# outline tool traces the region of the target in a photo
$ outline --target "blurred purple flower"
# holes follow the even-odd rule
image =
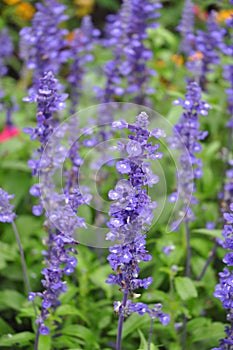
[[[219,272],[219,283],[216,285],[214,295],[217,298],[222,302],[222,306],[227,310],[227,320],[231,324],[225,328],[226,338],[220,340],[220,348],[215,348],[212,350],[223,350],[229,347],[227,345],[233,345],[233,312],[232,314],[233,306],[233,271],[227,268],[233,266],[233,253],[229,251],[225,256],[223,260],[227,267],[224,268],[223,272]],[[224,248],[232,251],[233,247],[233,229],[232,222],[225,224],[223,229],[222,234],[224,238],[223,246]],[[229,215],[232,216],[232,213],[224,213],[224,218],[228,221]]]
[[[162,249],[163,253],[166,255],[170,255],[171,252],[174,251],[175,247],[174,245],[167,245],[169,246],[164,246]]]
[[[93,26],[90,16],[85,16],[82,20],[80,28],[73,31],[74,37],[70,42],[70,53],[72,61],[70,65],[70,73],[67,79],[71,86],[71,91],[70,95],[71,101],[71,114],[77,112],[76,108],[78,104],[80,96],[82,92],[82,86],[84,74],[87,72],[86,63],[93,61],[94,57],[92,53],[93,49],[93,44],[97,43],[97,39],[101,32]]]
[[[2,76],[6,75],[8,70],[6,65],[8,60],[11,55],[12,57],[13,51],[14,49],[12,40],[9,34],[8,35],[8,30],[5,28],[1,31],[0,36],[0,76]]]
[[[140,104],[146,104],[147,100],[146,95],[154,91],[149,86],[149,80],[151,75],[156,73],[147,67],[147,62],[152,59],[153,55],[152,51],[145,46],[144,42],[148,37],[147,29],[159,26],[155,20],[160,16],[157,11],[161,6],[159,2],[153,3],[148,0],[141,2],[134,0],[125,0],[118,14],[109,16],[106,28],[107,38],[104,42],[105,46],[112,48],[114,58],[105,65],[105,72],[107,79],[106,84],[104,89],[97,89],[98,93],[98,97],[101,102],[109,102],[117,100],[124,94],[131,96],[133,101]]]
[[[179,192],[179,196],[184,199],[185,205],[183,212],[185,213],[186,204],[189,208],[186,213],[186,221],[193,221],[195,218],[189,202],[185,202],[191,198],[191,204],[197,204],[198,202],[192,194],[195,192],[195,185],[193,180],[202,177],[202,161],[195,155],[203,149],[199,141],[203,140],[208,134],[208,132],[199,130],[200,125],[198,120],[199,116],[207,116],[210,108],[211,108],[209,104],[201,100],[201,90],[197,82],[189,82],[187,86],[187,91],[184,99],[180,98],[172,102],[175,105],[181,105],[183,108],[183,112],[179,121],[174,128],[174,136],[169,141],[171,147],[177,149],[181,148],[180,165],[180,169],[177,173],[178,180],[180,185]],[[174,192],[170,197],[170,201],[174,202],[176,200],[178,193]],[[192,173],[191,165],[193,169]]]
[[[33,70],[33,78],[34,88],[36,89],[40,79],[44,74],[45,72],[52,71],[56,74],[58,74],[62,64],[68,60],[69,56],[69,51],[67,48],[67,42],[65,38],[69,31],[59,26],[64,21],[69,18],[64,14],[65,6],[55,0],[46,0],[42,3],[37,3],[36,5],[37,11],[32,20],[32,27],[25,27],[20,32],[23,42],[23,48],[28,52],[23,52],[23,57],[27,59],[27,68]]]
[[[220,61],[220,55],[218,50],[223,48],[223,38],[225,34],[225,29],[219,26],[216,20],[216,15],[214,11],[212,11],[209,16],[206,26],[206,31],[198,30],[195,36],[193,52],[194,56],[197,52],[201,59],[193,59],[191,53],[187,66],[192,72],[195,76],[199,78],[199,83],[202,90],[206,90],[207,79],[206,74],[213,71],[213,66],[219,65]]]
[[[213,230],[215,227],[215,223],[213,222],[207,222],[206,224],[206,228],[210,230]]]
[[[15,197],[13,196],[15,195],[10,195],[5,191],[1,188],[0,189],[0,222],[6,223],[4,222],[11,223],[16,217],[16,215],[13,210],[14,210],[14,206],[10,204],[10,200]]]
[[[180,48],[180,52],[185,53],[189,57],[192,53],[193,46],[195,37],[194,34],[194,21],[193,2],[190,0],[186,0],[184,4],[184,7],[181,21],[180,22],[176,29],[181,35],[182,40],[181,41]]]

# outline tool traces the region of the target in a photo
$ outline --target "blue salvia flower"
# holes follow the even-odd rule
[[[1,31],[0,36],[0,76],[2,76],[6,75],[8,70],[6,66],[7,61],[6,61],[12,54],[14,49],[12,40],[9,34],[8,35],[8,30],[5,28]]]
[[[197,30],[195,37],[194,44],[194,50],[193,52],[194,56],[197,52],[201,59],[192,58],[192,54],[186,66],[191,70],[193,74],[199,78],[199,83],[202,89],[206,91],[207,78],[206,74],[212,71],[214,65],[219,65],[220,61],[220,56],[219,51],[223,46],[223,38],[225,34],[225,29],[220,27],[216,21],[216,15],[213,10],[208,17],[206,31],[201,30]]]
[[[55,79],[54,75],[51,71],[45,74],[40,80],[38,90],[22,100],[26,102],[31,103],[37,102],[37,124],[36,128],[24,128],[24,132],[30,135],[31,140],[38,140],[41,145],[36,151],[34,159],[29,160],[28,164],[32,171],[32,176],[38,176],[39,172],[39,168],[40,160],[41,156],[50,137],[54,130],[58,125],[59,121],[54,117],[54,113],[65,108],[65,99],[67,98],[67,94],[62,94],[58,93],[58,86],[59,84],[57,79]],[[39,184],[34,184],[30,190],[30,194],[36,197],[40,197],[40,191]],[[39,216],[43,213],[43,209],[42,204],[33,206],[33,215]]]
[[[228,64],[223,66],[223,75],[224,79],[228,81],[229,85],[230,85],[225,91],[227,95],[228,105],[228,110],[227,108],[228,113],[231,117],[228,122],[227,126],[230,128],[233,128],[233,66],[232,64]],[[233,56],[233,32],[232,34],[233,26],[233,17],[231,14],[231,16],[227,21],[226,19],[226,24],[229,30],[228,36],[230,37],[229,43],[223,43],[225,44],[221,47],[224,54],[232,58]]]
[[[195,35],[194,37],[194,21],[193,2],[190,0],[186,0],[184,4],[184,7],[181,21],[180,22],[176,29],[181,35],[182,40],[181,41],[180,48],[180,52],[185,53],[189,57],[192,53]]]
[[[173,102],[174,105],[181,105],[184,110],[178,123],[174,128],[174,136],[170,141],[171,148],[178,148],[182,147],[180,159],[180,169],[177,174],[180,187],[179,192],[180,197],[185,201],[191,197],[191,205],[198,202],[192,194],[195,190],[195,186],[193,183],[193,178],[198,179],[202,177],[202,161],[195,155],[203,149],[199,141],[203,140],[208,135],[208,131],[200,131],[199,116],[204,116],[208,115],[208,110],[210,109],[210,105],[201,99],[201,90],[197,82],[190,82],[187,86],[187,91],[184,100],[180,98]],[[186,214],[186,221],[193,221],[195,218],[191,206]],[[178,193],[174,192],[170,197],[170,201],[173,202],[177,200]],[[194,174],[190,169],[190,164],[193,168]],[[185,204],[189,206],[189,203]]]
[[[0,222],[7,223],[5,222],[10,223],[16,218],[16,214],[14,212],[14,207],[11,203],[10,205],[10,200],[14,198],[14,195],[10,195],[5,191],[1,188],[0,189]]]
[[[45,243],[49,247],[48,251],[44,251],[43,253],[45,260],[46,267],[42,270],[42,274],[44,277],[42,280],[42,284],[44,288],[44,292],[33,292],[29,293],[28,300],[33,301],[35,297],[39,297],[42,299],[41,308],[41,312],[36,321],[37,325],[38,325],[40,334],[46,335],[49,334],[50,330],[45,324],[45,320],[49,317],[50,310],[55,310],[60,304],[59,298],[61,294],[66,292],[67,288],[66,284],[63,280],[64,275],[69,275],[73,273],[78,261],[76,257],[77,251],[75,248],[78,244],[69,233],[65,234],[57,230],[50,229],[48,241]]]
[[[130,94],[136,103],[146,104],[146,94],[153,92],[149,85],[149,81],[150,75],[155,73],[147,67],[147,63],[153,56],[151,50],[146,47],[144,42],[148,38],[147,29],[158,25],[155,19],[160,16],[157,11],[161,6],[158,2],[154,3],[147,0],[142,3],[135,0],[125,0],[119,12],[116,16],[110,16],[106,31],[110,34],[105,41],[106,46],[111,47],[114,55],[113,60],[109,61],[105,67],[105,72],[107,79],[106,84],[104,89],[99,89],[99,100],[102,102],[110,102],[116,100],[124,94]]]
[[[37,11],[32,20],[32,27],[23,28],[20,32],[20,34],[27,45],[27,50],[26,48],[28,58],[27,65],[28,69],[33,70],[33,79],[34,86],[36,89],[40,78],[45,72],[52,71],[56,74],[58,74],[63,63],[66,62],[69,56],[69,50],[67,50],[67,42],[64,37],[68,34],[68,30],[60,28],[60,24],[68,18],[64,13],[66,7],[55,0],[45,0],[44,3],[37,3],[36,5]]]
[[[229,128],[233,128],[233,65],[229,64],[230,65],[224,65],[223,68],[223,77],[228,81],[230,85],[225,91],[227,95],[228,106],[227,111],[228,113],[231,117],[228,122],[227,125]]]
[[[100,31],[93,26],[90,16],[85,16],[82,20],[81,27],[73,32],[74,33],[74,37],[70,43],[70,52],[72,59],[70,66],[70,73],[67,79],[71,86],[70,96],[71,100],[71,114],[75,113],[78,105],[80,96],[82,92],[82,88],[83,78],[87,70],[86,65],[89,62],[93,61],[94,58],[92,53],[93,49],[93,45],[96,41],[96,38],[100,35]]]
[[[149,261],[151,258],[146,249],[146,240],[145,233],[153,218],[153,211],[157,204],[156,202],[152,202],[150,197],[146,191],[146,186],[152,187],[158,180],[158,176],[152,173],[148,160],[153,159],[153,160],[162,158],[162,153],[158,151],[159,145],[148,141],[152,137],[158,138],[158,130],[148,131],[149,121],[146,113],[142,112],[136,119],[136,124],[129,124],[122,120],[113,122],[113,128],[122,129],[126,127],[129,131],[128,141],[124,146],[123,150],[127,157],[117,162],[116,167],[117,171],[125,178],[118,181],[114,189],[109,191],[109,198],[114,201],[111,205],[109,213],[110,217],[108,224],[110,230],[105,239],[113,241],[119,240],[122,242],[114,245],[109,248],[110,254],[107,258],[115,274],[110,274],[106,282],[110,284],[115,284],[119,286],[124,295],[122,302],[114,302],[114,310],[119,313],[118,336],[120,337],[124,317],[136,311],[139,315],[150,313],[149,306],[141,302],[133,303],[128,297],[133,296],[133,292],[140,287],[147,289],[152,284],[152,277],[142,279],[138,276],[140,271],[139,264],[142,261]],[[170,321],[168,315],[160,314],[159,319],[164,325]],[[117,343],[117,349],[120,349],[120,339],[118,338]]]
[[[232,168],[226,172],[226,174],[228,181],[224,188],[224,200],[227,205],[223,212],[224,224],[222,234],[223,238],[223,242],[219,242],[224,248],[230,251],[224,257],[223,261],[226,266],[223,271],[219,273],[219,283],[216,285],[214,295],[217,298],[222,302],[222,306],[227,310],[227,320],[231,324],[225,328],[226,338],[220,340],[220,347],[212,349],[215,350],[223,350],[230,349],[233,344],[233,312],[232,314],[233,306],[233,288],[232,284],[233,276],[233,272],[231,268],[233,265],[233,252],[232,254],[233,246],[233,205],[232,201],[233,181],[233,170]],[[233,163],[231,160],[230,164],[232,165]]]
[[[6,75],[8,71],[7,64],[7,60],[12,56],[13,52],[14,49],[12,40],[6,28],[5,28],[1,31],[0,36],[0,77],[2,77]],[[5,109],[6,111],[9,109],[7,105],[4,100],[5,94],[5,93],[2,87],[2,83],[0,83],[0,110]]]
[[[50,310],[55,310],[60,303],[59,298],[60,294],[66,291],[66,284],[63,280],[64,275],[70,275],[74,270],[77,263],[76,255],[77,253],[76,247],[78,243],[72,236],[76,228],[81,226],[85,227],[85,220],[76,215],[77,207],[83,203],[80,193],[73,191],[72,195],[68,198],[55,192],[53,181],[53,170],[49,170],[57,164],[61,166],[57,160],[53,150],[48,147],[47,144],[54,130],[59,125],[54,113],[64,108],[67,95],[58,93],[58,82],[55,78],[52,72],[47,72],[40,80],[39,88],[37,92],[24,99],[27,102],[37,102],[37,128],[28,128],[24,131],[30,134],[32,140],[38,140],[41,145],[36,151],[37,159],[29,160],[29,165],[32,169],[33,175],[37,175],[42,171],[44,177],[43,184],[43,188],[38,184],[33,185],[30,190],[31,194],[41,199],[41,192],[43,189],[43,195],[47,193],[47,197],[44,195],[43,201],[46,201],[47,209],[47,219],[44,224],[48,233],[48,238],[44,242],[49,250],[43,252],[46,266],[42,272],[43,276],[42,283],[44,288],[44,292],[33,292],[29,293],[29,300],[33,301],[36,296],[42,298],[41,308],[41,312],[36,321],[40,333],[45,335],[49,333],[49,328],[45,325],[45,321],[49,315]],[[42,202],[38,205],[33,207],[33,211],[34,215],[41,215],[43,211]],[[57,157],[62,158],[68,151],[60,146],[58,139],[56,145],[59,149]],[[46,149],[46,154],[42,161],[42,154]],[[66,204],[66,207],[61,207],[63,200]]]

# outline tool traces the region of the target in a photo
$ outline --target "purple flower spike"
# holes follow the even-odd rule
[[[11,38],[8,33],[7,29],[3,29],[0,34],[0,76],[2,76],[6,75],[8,70],[6,66],[7,60],[13,53],[13,43]]]
[[[186,0],[184,4],[184,7],[181,21],[180,22],[176,29],[181,35],[182,39],[180,47],[180,51],[188,55],[188,56],[191,54],[194,42],[194,21],[193,2],[190,0]]]
[[[0,222],[6,223],[4,222],[10,223],[16,218],[16,214],[13,212],[14,208],[14,206],[10,204],[10,200],[15,197],[13,196],[15,195],[10,195],[1,188],[0,189]]]
[[[19,31],[23,42],[24,50],[23,56],[26,58],[27,68],[33,70],[34,89],[36,89],[38,85],[40,77],[46,72],[52,70],[54,74],[58,74],[63,63],[66,62],[70,55],[67,49],[67,42],[65,37],[69,32],[65,29],[61,28],[60,24],[69,18],[64,13],[66,7],[55,0],[46,0],[42,3],[37,3],[36,5],[37,11],[32,20],[32,27],[26,27]]]
[[[107,63],[104,69],[106,76],[106,83],[104,89],[97,88],[98,98],[102,103],[118,100],[123,94],[131,95],[134,102],[144,105],[148,102],[147,94],[155,92],[149,85],[150,76],[156,73],[147,67],[147,62],[152,59],[153,55],[152,51],[146,46],[144,42],[148,37],[147,28],[155,28],[159,25],[156,20],[159,16],[158,11],[161,7],[160,3],[147,0],[141,2],[137,0],[124,0],[122,5],[118,14],[109,16],[106,28],[107,37],[104,41],[104,45],[111,48],[113,52],[113,59]]]
[[[202,175],[202,163],[196,154],[200,152],[202,148],[199,142],[205,138],[209,133],[205,131],[203,132],[199,130],[199,123],[198,119],[199,115],[206,116],[210,108],[211,108],[209,104],[201,99],[201,90],[197,82],[189,82],[187,86],[187,91],[184,99],[180,99],[176,101],[175,105],[180,104],[183,108],[183,112],[179,120],[178,124],[175,125],[174,130],[174,136],[169,141],[172,148],[181,148],[180,164],[181,170],[179,170],[177,174],[179,182],[179,196],[185,200],[191,197],[191,204],[199,203],[192,194],[195,192],[195,187],[193,181],[195,179],[199,179]],[[192,221],[195,219],[194,214],[187,201],[183,210],[186,214],[186,221]],[[170,202],[176,202],[177,200],[178,193],[176,192],[169,196]],[[185,207],[190,207],[186,213]],[[192,173],[191,165],[194,168]]]
[[[70,43],[70,53],[72,60],[70,67],[70,73],[68,77],[68,81],[71,87],[71,114],[75,113],[82,91],[83,77],[87,70],[86,66],[89,62],[93,61],[94,57],[92,53],[93,49],[93,45],[97,42],[97,38],[100,34],[99,30],[94,27],[91,21],[91,16],[85,16],[82,20],[81,26],[73,32],[74,36]]]
[[[130,133],[128,136],[128,143],[125,145],[124,154],[129,155],[123,160],[117,162],[116,167],[119,172],[124,174],[126,178],[121,180],[116,184],[115,189],[109,191],[109,198],[114,201],[111,205],[109,213],[110,217],[108,224],[110,231],[107,235],[106,239],[113,241],[120,240],[121,243],[115,244],[109,248],[110,253],[107,259],[114,273],[110,274],[106,282],[107,283],[119,286],[124,295],[122,302],[114,302],[114,309],[119,315],[118,332],[117,343],[119,348],[121,330],[124,318],[134,312],[136,312],[140,315],[147,313],[153,318],[158,318],[162,324],[166,325],[169,320],[169,316],[161,313],[161,307],[150,310],[146,304],[140,302],[134,303],[128,299],[128,295],[133,295],[133,292],[139,288],[147,289],[153,281],[151,277],[140,279],[139,274],[140,270],[139,263],[143,261],[148,261],[152,258],[146,249],[146,237],[145,233],[153,218],[153,211],[156,205],[147,194],[145,187],[148,183],[154,183],[154,174],[152,174],[148,160],[155,159],[154,155],[159,146],[158,144],[154,144],[149,140],[153,135],[148,131],[149,121],[146,113],[142,112],[136,119],[136,123],[125,125]],[[157,140],[157,133],[153,140]],[[115,127],[117,123],[114,121],[113,126]]]

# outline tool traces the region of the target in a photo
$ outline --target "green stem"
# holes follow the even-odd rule
[[[32,292],[28,276],[27,272],[27,268],[24,254],[20,238],[17,228],[14,221],[11,222],[12,226],[15,236],[18,246],[21,258],[21,261],[23,273],[25,283],[28,293],[31,292]],[[35,314],[37,316],[36,306],[35,305],[34,301],[32,301]]]

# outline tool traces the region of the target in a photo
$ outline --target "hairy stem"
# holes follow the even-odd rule
[[[187,332],[187,319],[185,315],[183,315],[183,325],[182,340],[182,350],[186,350],[186,346]]]
[[[191,248],[190,241],[191,237],[190,232],[189,225],[188,221],[185,221],[185,226],[186,244],[187,249],[186,262],[186,269],[185,273],[186,277],[190,277],[191,271]],[[187,329],[187,319],[185,315],[183,315],[183,323],[182,342],[182,350],[186,350]]]
[[[186,264],[186,277],[190,277],[191,267],[191,253],[190,236],[190,232],[189,225],[187,221],[185,221],[185,226],[186,242],[187,247]]]
[[[217,248],[218,245],[216,240],[215,239],[215,243],[212,249],[209,253],[208,258],[200,274],[197,279],[197,281],[201,281],[204,276],[205,273],[208,267],[215,255]]]
[[[124,317],[124,309],[126,305],[128,296],[128,290],[125,290],[124,293],[122,304],[119,311],[118,329],[117,338],[117,343],[116,350],[121,350],[122,348],[122,333]]]
[[[222,188],[224,191],[224,182],[226,174],[227,165],[229,161],[231,147],[232,147],[233,132],[233,128],[230,128],[228,135],[227,146],[226,145],[227,151],[227,152],[224,158],[224,160],[222,172]]]
[[[21,258],[21,261],[23,273],[25,283],[28,293],[32,291],[31,288],[27,272],[27,268],[24,254],[20,238],[16,225],[14,221],[12,221],[12,226],[15,236],[18,246]],[[37,316],[36,307],[34,302],[32,302],[33,304],[34,311],[36,316]]]
[[[154,321],[152,318],[150,322],[150,327],[148,341],[148,350],[152,349],[151,348],[152,337],[153,331],[153,327]]]
[[[39,331],[39,327],[37,327],[37,329],[35,341],[34,346],[34,350],[38,350],[39,340],[39,335],[40,335]]]

